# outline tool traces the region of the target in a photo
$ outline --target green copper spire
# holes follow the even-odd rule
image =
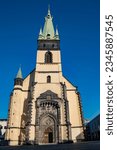
[[[54,39],[55,32],[54,29],[53,22],[52,21],[53,17],[51,15],[50,11],[50,7],[48,7],[48,13],[46,17],[45,18],[45,22],[43,31],[43,35],[44,39]]]
[[[55,40],[53,39],[58,40],[59,40],[59,35],[57,27],[56,28],[56,32],[55,32],[52,19],[54,18],[51,16],[50,7],[50,5],[48,5],[48,12],[46,18],[45,16],[45,21],[43,31],[41,27],[40,29],[39,36],[38,35],[38,40],[42,40],[40,39],[45,40],[50,39],[51,40]]]
[[[20,79],[24,78],[22,76],[22,72],[21,67],[20,67],[17,74],[16,78],[22,78]]]

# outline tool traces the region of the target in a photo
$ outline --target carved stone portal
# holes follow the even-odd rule
[[[46,91],[46,92],[41,94],[39,98],[37,99],[36,104],[36,134],[35,138],[36,144],[54,143],[60,142],[59,141],[59,130],[60,116],[60,112],[59,110],[60,108],[58,103],[57,100],[58,99],[57,94],[54,93],[50,91]]]

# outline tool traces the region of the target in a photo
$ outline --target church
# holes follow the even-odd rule
[[[76,87],[63,75],[62,71],[62,67],[60,46],[60,42],[59,33],[57,27],[55,30],[53,23],[53,19],[51,15],[50,8],[48,8],[47,16],[45,17],[45,21],[43,29],[41,27],[37,41],[37,48],[36,65],[34,69],[23,79],[22,72],[21,67],[20,67],[16,76],[14,80],[14,86],[12,91],[10,95],[10,100],[8,114],[8,118],[7,129],[5,138],[9,141],[9,145],[35,144],[39,145],[52,143],[54,144],[68,142],[70,141],[77,142],[84,139],[84,132],[83,123],[82,108],[81,103],[80,94]]]

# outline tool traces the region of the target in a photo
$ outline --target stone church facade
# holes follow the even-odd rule
[[[51,13],[49,8],[48,13],[45,18],[45,22],[43,30],[41,28],[39,33],[37,50],[36,67],[27,77],[23,78],[21,69],[20,67],[14,82],[14,87],[12,92],[10,96],[10,101],[8,115],[8,121],[6,135],[6,140],[8,140],[10,145],[20,145],[26,143],[36,144],[59,143],[72,140],[76,142],[84,139],[84,133],[83,124],[82,109],[81,104],[80,95],[76,87],[63,76],[62,71],[60,44],[58,29],[54,30]]]

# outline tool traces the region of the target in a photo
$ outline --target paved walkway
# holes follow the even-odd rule
[[[72,144],[66,144],[50,145],[44,145],[36,146],[38,145],[32,146],[34,145],[22,146],[13,146],[15,147],[11,146],[0,146],[0,150],[100,150],[100,142],[98,141],[91,142],[93,141],[89,142],[83,142]]]

